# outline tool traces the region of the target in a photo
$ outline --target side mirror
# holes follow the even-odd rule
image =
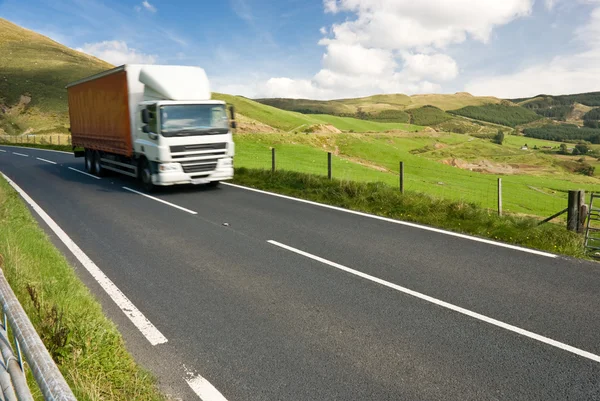
[[[231,121],[231,128],[233,129],[237,129],[237,122],[235,121]]]
[[[141,117],[142,121],[144,124],[148,124],[149,120],[149,113],[147,109],[142,109],[141,113]]]
[[[147,133],[151,133],[150,132],[148,125],[144,125],[142,128],[142,130],[143,132],[149,134]]]

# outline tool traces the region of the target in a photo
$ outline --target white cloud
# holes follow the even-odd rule
[[[151,4],[146,0],[145,0],[142,2],[142,6],[147,10],[153,13],[154,13],[157,11],[156,7]]]
[[[321,27],[320,30],[319,30],[322,35],[326,35],[328,32],[327,28],[325,27]]]
[[[116,41],[106,41],[88,44],[87,42],[82,48],[77,48],[76,50],[95,56],[114,65],[119,65],[131,63],[148,64],[152,64],[156,62],[156,56],[142,53],[135,49],[128,46],[126,42],[114,40]]]
[[[596,91],[600,90],[600,83],[598,79],[600,73],[600,5],[591,12],[589,21],[575,32],[575,39],[584,44],[587,49],[578,53],[554,57],[549,62],[532,65],[514,73],[497,76],[484,76],[472,80],[465,86],[465,90],[477,95],[486,94],[492,94],[499,97],[510,98],[533,96],[540,94],[561,94]],[[593,2],[600,4],[598,0],[580,0],[584,2]]]
[[[469,38],[486,43],[495,27],[503,25],[531,13],[534,0],[455,0],[451,1],[429,0],[324,0],[324,8],[327,13],[350,13],[356,15],[342,23],[332,25],[330,29],[321,28],[323,38],[319,43],[326,48],[322,61],[323,67],[312,79],[273,78],[261,86],[263,96],[325,98],[368,95],[374,93],[421,93],[441,90],[441,83],[455,79],[459,73],[459,68],[455,60],[443,52],[448,46],[464,42]]]

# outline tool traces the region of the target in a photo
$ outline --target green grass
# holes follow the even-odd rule
[[[422,194],[409,192],[404,195],[384,184],[378,183],[363,183],[335,180],[330,181],[323,177],[295,172],[281,171],[273,173],[261,170],[240,168],[236,171],[235,182],[239,184],[349,209],[406,221],[410,221],[532,248],[578,257],[584,256],[581,236],[568,231],[563,227],[551,223],[540,226],[535,219],[512,216],[500,217],[474,204],[429,197]]]
[[[567,207],[567,190],[582,189],[588,191],[600,191],[600,179],[573,174],[562,169],[559,160],[542,152],[526,152],[519,150],[523,140],[528,142],[529,138],[507,136],[507,144],[503,146],[493,144],[489,141],[458,134],[447,134],[431,137],[416,133],[398,136],[389,134],[354,134],[310,135],[300,134],[236,135],[236,167],[269,169],[271,165],[270,147],[276,148],[277,168],[313,174],[326,175],[326,151],[333,151],[333,176],[338,179],[365,182],[383,182],[397,189],[400,160],[405,163],[405,189],[437,197],[476,203],[485,208],[494,209],[497,203],[497,178],[502,176],[504,210],[513,213],[547,217]],[[496,163],[510,163],[531,166],[534,172],[509,175],[479,173],[443,164],[441,160],[457,158],[468,160],[478,160],[484,157]]]
[[[425,127],[418,125],[403,123],[378,122],[346,117],[340,117],[329,115],[311,115],[312,118],[326,124],[330,124],[343,131],[366,132],[381,132],[393,130],[400,130],[410,132],[416,132],[421,130]]]
[[[4,273],[15,293],[78,400],[100,401],[165,400],[155,385],[155,380],[138,366],[126,350],[123,340],[114,324],[105,317],[100,306],[59,251],[53,245],[32,216],[19,196],[4,179],[0,178],[0,250]],[[36,389],[35,400],[43,400],[41,394]]]
[[[532,122],[541,119],[542,117],[530,110],[523,107],[511,105],[499,104],[487,104],[480,106],[470,106],[456,110],[451,111],[452,114],[458,115],[474,119],[511,127]]]

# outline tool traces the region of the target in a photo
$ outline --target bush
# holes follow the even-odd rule
[[[493,142],[497,144],[502,145],[505,137],[505,135],[503,131],[499,130],[497,134],[494,136],[493,141]]]

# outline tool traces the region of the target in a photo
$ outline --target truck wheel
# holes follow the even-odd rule
[[[93,151],[89,149],[85,149],[85,171],[91,174],[94,174],[95,169],[94,162],[94,153]]]
[[[156,186],[152,182],[152,174],[149,162],[145,159],[142,159],[139,164],[138,172],[139,179],[142,185],[143,189],[147,192],[153,192]]]
[[[219,186],[220,182],[221,181],[211,181],[206,184],[206,185],[211,188],[215,188]]]
[[[100,177],[104,176],[106,170],[102,167],[101,162],[101,156],[100,152],[96,151],[95,151],[93,155],[93,167],[95,171],[95,174]]]

